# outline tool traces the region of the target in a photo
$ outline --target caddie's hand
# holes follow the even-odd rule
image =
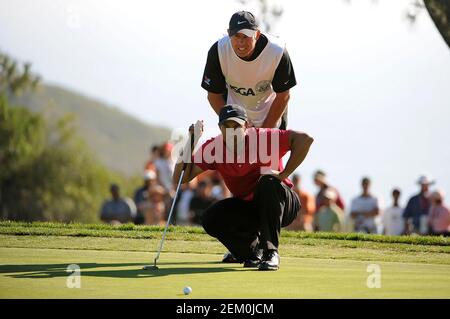
[[[275,177],[281,181],[283,181],[288,177],[286,176],[285,176],[283,172],[277,172],[279,173],[271,174]]]
[[[261,172],[262,176],[264,175],[268,175],[273,176],[281,181],[282,181],[286,178],[282,172],[275,170],[274,170],[269,167],[265,168],[263,168],[265,167],[261,168]]]
[[[285,175],[284,171],[282,172],[281,172],[275,176],[281,181],[283,181],[287,178],[289,177]]]

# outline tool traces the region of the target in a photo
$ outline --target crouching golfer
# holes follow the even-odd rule
[[[220,110],[219,119],[220,135],[207,141],[191,156],[189,142],[185,147],[174,171],[174,183],[178,182],[184,162],[188,163],[181,183],[187,183],[205,170],[218,170],[234,197],[222,200],[209,207],[203,214],[202,224],[206,232],[217,239],[246,267],[256,267],[260,270],[278,270],[280,261],[278,251],[280,230],[291,223],[296,217],[301,207],[298,196],[292,189],[292,183],[287,178],[304,160],[313,141],[307,134],[289,130],[251,128],[247,127],[247,114],[243,107],[236,105],[227,105]],[[194,146],[203,132],[203,123],[199,121],[190,127],[190,132],[194,134]],[[284,170],[281,159],[289,150],[291,154]]]

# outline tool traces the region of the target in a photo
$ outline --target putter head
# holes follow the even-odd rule
[[[143,270],[158,270],[159,268],[155,265],[145,265],[143,268]]]
[[[160,269],[156,266],[156,262],[157,260],[155,257],[154,264],[152,265],[147,265],[143,267],[143,270],[156,270]]]

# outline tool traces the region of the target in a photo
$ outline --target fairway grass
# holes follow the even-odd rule
[[[450,298],[450,247],[448,239],[440,237],[398,237],[360,236],[356,234],[314,234],[282,232],[280,251],[281,257],[281,269],[275,272],[262,272],[252,269],[245,269],[239,264],[223,264],[219,262],[225,250],[223,246],[198,228],[173,227],[170,231],[158,264],[161,269],[154,271],[142,270],[142,266],[153,263],[156,248],[161,237],[161,228],[125,226],[119,229],[103,225],[89,225],[36,223],[32,224],[0,222],[0,298],[301,298]],[[66,284],[70,274],[66,270],[69,264],[77,264],[81,270],[81,288],[68,288]],[[367,288],[367,280],[371,273],[367,271],[369,265],[379,265],[381,288]],[[188,297],[181,292],[185,286],[191,286],[193,291]]]

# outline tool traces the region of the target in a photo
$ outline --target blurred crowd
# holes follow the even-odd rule
[[[173,185],[172,179],[174,164],[171,157],[173,145],[169,143],[153,146],[150,151],[150,157],[144,167],[143,184],[135,191],[133,200],[121,195],[119,185],[111,185],[111,199],[105,201],[101,210],[100,217],[102,221],[113,224],[132,222],[136,224],[157,225],[165,225],[174,199],[176,185]],[[202,212],[218,200],[232,196],[220,176],[216,171],[207,171],[200,175],[189,183],[181,185],[171,221],[172,224],[183,225],[201,225]]]
[[[438,190],[431,191],[430,188],[435,182],[425,175],[419,177],[417,181],[419,192],[409,199],[405,208],[400,205],[401,190],[396,188],[391,191],[391,203],[384,211],[380,207],[380,201],[378,197],[371,193],[371,179],[364,176],[361,181],[361,193],[353,198],[349,206],[346,206],[337,189],[329,184],[325,172],[318,170],[313,177],[318,190],[316,197],[302,189],[300,178],[297,174],[292,178],[296,192],[299,196],[302,206],[299,216],[287,229],[293,230],[339,232],[353,232],[392,235],[409,235],[413,234],[424,235],[441,235],[448,236],[450,229],[450,211],[444,203],[444,195],[442,191]]]
[[[299,197],[302,207],[296,219],[293,223],[285,228],[289,230],[337,232],[354,232],[393,235],[408,235],[412,234],[449,236],[450,230],[450,211],[444,202],[444,193],[439,190],[429,189],[435,182],[425,175],[419,177],[417,181],[419,192],[410,198],[404,208],[400,204],[401,190],[397,188],[392,190],[391,204],[384,211],[380,207],[380,201],[371,191],[371,180],[364,176],[361,181],[361,193],[354,197],[349,206],[346,206],[338,190],[330,184],[324,171],[318,169],[312,177],[317,188],[316,196],[303,189],[300,176],[295,174],[291,177],[295,191]],[[166,143],[151,147],[150,157],[145,165],[143,177],[143,185],[136,190],[133,199],[121,196],[119,185],[110,185],[111,199],[105,201],[102,207],[100,216],[102,221],[114,224],[132,222],[136,224],[162,225],[166,223],[175,194],[175,186],[172,181],[174,164],[171,157],[172,144]],[[214,171],[208,171],[203,173],[189,183],[181,185],[171,221],[174,225],[201,225],[203,211],[217,201],[232,196],[218,173]]]

